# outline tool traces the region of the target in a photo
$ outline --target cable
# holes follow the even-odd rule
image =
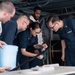
[[[47,51],[47,50],[44,49],[46,48],[43,48],[40,53],[36,56],[24,62],[20,65],[19,65],[13,69],[9,71],[14,71],[18,69],[20,67],[26,63],[31,61],[38,57],[40,55]]]
[[[41,52],[36,56],[28,60],[17,66],[11,70],[8,71],[14,71],[18,69],[20,67],[28,62],[32,61],[33,60],[39,56],[40,55],[46,52],[48,49],[42,48]],[[53,44],[53,46],[57,44],[59,42],[55,42],[57,43]],[[51,45],[51,47],[52,47],[52,46]]]

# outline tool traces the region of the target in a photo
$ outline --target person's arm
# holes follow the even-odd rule
[[[48,47],[47,44],[41,44],[43,45],[37,44],[36,44],[33,46],[37,49],[46,48]]]
[[[62,61],[65,61],[64,57],[65,59],[65,49],[66,45],[64,40],[61,40],[61,44],[62,50],[62,56],[61,57]]]
[[[0,47],[3,48],[2,45],[7,44],[5,42],[0,40]]]
[[[38,55],[37,54],[26,51],[26,49],[25,48],[21,48],[21,53],[26,56],[30,57],[34,57]],[[43,57],[43,55],[40,55],[36,58],[42,59]]]

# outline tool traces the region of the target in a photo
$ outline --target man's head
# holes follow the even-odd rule
[[[33,16],[34,14],[35,19],[39,19],[41,15],[41,8],[37,6],[38,7],[34,7],[33,12]]]
[[[29,16],[27,14],[23,14],[19,16],[17,20],[18,28],[18,30],[22,30],[21,31],[25,30],[28,26],[30,22]]]
[[[0,21],[4,23],[11,19],[11,16],[12,18],[15,14],[15,7],[12,2],[11,2],[5,1],[7,2],[2,2],[0,5]]]
[[[54,16],[49,16],[48,20],[47,21],[48,25],[53,31],[57,32],[59,29],[60,28],[64,27],[63,26],[63,21],[61,20],[60,19],[57,15],[52,15]]]
[[[30,24],[30,31],[31,35],[35,36],[34,37],[38,34],[39,34],[41,30],[40,25],[39,23],[35,22],[34,22]]]

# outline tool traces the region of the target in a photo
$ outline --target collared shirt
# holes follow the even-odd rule
[[[2,25],[2,29],[3,29],[1,36],[1,40],[7,43],[8,44],[12,45],[13,44],[13,40],[14,40],[17,33],[17,25],[16,21],[13,21],[11,20]]]
[[[69,44],[75,42],[75,19],[64,19],[63,22],[64,20],[64,25],[63,29],[61,29],[58,31],[60,38],[65,40],[66,44]]]
[[[17,39],[19,48],[25,48],[25,49],[30,51],[32,46],[35,44],[37,44],[37,36],[35,37],[30,34],[30,30],[28,29],[27,29],[24,31],[19,33],[17,37],[18,41]]]
[[[58,31],[59,35],[61,38],[62,39],[66,40],[65,41],[66,46],[65,51],[65,53],[70,53],[71,55],[71,52],[75,52],[75,20],[73,19],[65,19],[64,21],[63,19],[64,25],[64,27]]]

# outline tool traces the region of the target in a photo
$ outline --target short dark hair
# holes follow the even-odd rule
[[[56,15],[51,15],[53,16],[49,16],[47,20],[47,22],[48,24],[50,20],[52,23],[53,23],[60,20],[60,18]]]
[[[40,23],[36,22],[32,22],[29,27],[30,28],[32,28],[34,30],[38,28],[40,28],[41,30]]]
[[[42,9],[38,6],[34,7],[33,11],[35,12],[36,10],[40,10]]]

